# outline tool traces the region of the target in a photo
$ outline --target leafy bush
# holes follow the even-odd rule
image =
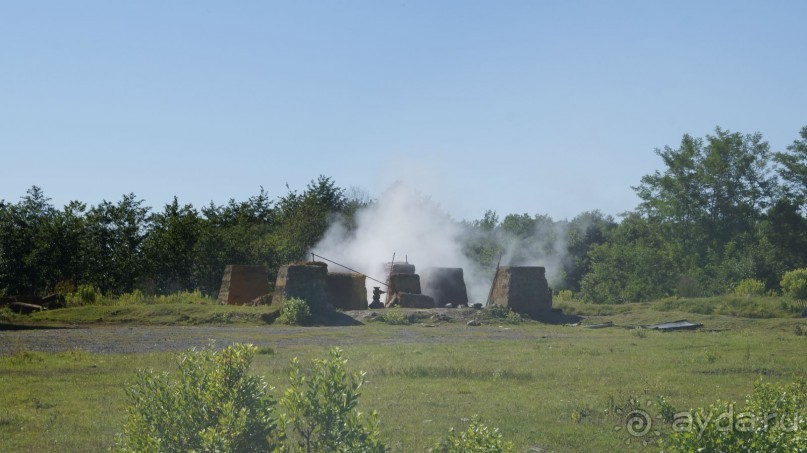
[[[18,318],[19,315],[18,315],[12,311],[9,307],[3,306],[1,307],[0,308],[0,322],[7,322],[12,321]]]
[[[364,382],[365,373],[348,373],[345,366],[347,361],[342,358],[342,352],[338,347],[329,351],[329,359],[314,360],[309,373],[303,373],[296,358],[292,360],[289,375],[289,386],[279,404],[287,411],[280,418],[280,430],[285,434],[288,448],[301,451],[368,452],[385,452],[386,448],[379,438],[378,417],[373,411],[367,421],[357,409],[359,391]]]
[[[692,298],[697,297],[701,295],[701,289],[698,280],[690,276],[686,275],[681,277],[676,283],[676,293],[678,297],[688,298]]]
[[[491,317],[499,319],[503,319],[506,318],[509,312],[509,308],[498,304],[493,304],[486,308],[486,309]]]
[[[200,290],[197,289],[191,292],[187,291],[181,291],[166,295],[161,295],[154,298],[153,303],[160,304],[197,304],[202,303],[213,304],[217,302],[215,300],[202,294]]]
[[[735,288],[734,293],[739,296],[763,296],[765,293],[765,284],[760,280],[751,278],[747,278],[740,281]]]
[[[492,429],[481,423],[480,418],[476,415],[471,421],[467,429],[461,432],[457,432],[454,428],[450,429],[447,439],[442,440],[437,443],[432,451],[443,453],[486,453],[507,452],[512,451],[512,443],[504,441],[497,427]]]
[[[136,289],[130,293],[125,293],[118,297],[117,303],[121,305],[132,305],[143,304],[146,299],[143,293],[140,290]]]
[[[560,290],[553,298],[555,302],[570,302],[575,300],[574,294],[571,290],[565,289],[567,290]]]
[[[217,352],[211,345],[201,350],[193,350],[179,355],[178,370],[172,375],[146,370],[139,370],[136,383],[126,390],[132,403],[128,410],[129,415],[122,434],[117,438],[116,450],[123,451],[267,451],[271,446],[271,438],[277,429],[272,414],[274,401],[269,394],[267,384],[259,377],[246,375],[256,351],[255,346],[236,344]]]
[[[734,452],[759,451],[774,452],[807,451],[807,439],[803,431],[807,426],[807,385],[803,382],[784,385],[765,383],[758,381],[744,408],[738,410],[733,403],[718,401],[706,408],[700,408],[689,413],[689,417],[682,417],[673,422],[673,431],[665,445],[665,451],[674,452],[709,451]]]
[[[91,284],[83,284],[78,286],[77,290],[73,293],[66,295],[66,304],[68,307],[73,306],[80,306],[96,304],[102,300],[103,296],[100,290]]]
[[[786,272],[781,280],[780,285],[785,295],[798,300],[807,300],[807,267]]]
[[[675,419],[675,415],[677,411],[673,405],[662,395],[660,395],[657,400],[659,408],[659,414],[663,420],[667,423],[672,423]]]
[[[381,317],[381,320],[385,323],[391,325],[410,325],[410,320],[399,307],[395,307],[386,311]]]
[[[67,279],[69,280],[63,280],[59,281],[54,285],[53,292],[66,297],[69,294],[76,292],[76,287],[74,281]]]
[[[509,311],[506,316],[504,320],[506,323],[513,324],[520,324],[523,320],[522,316],[519,314],[515,312],[511,311]]]
[[[512,311],[509,307],[507,307],[497,304],[493,304],[486,308],[487,313],[493,318],[503,321],[510,324],[517,324],[522,323],[523,319],[521,315]]]
[[[303,325],[311,318],[311,312],[308,304],[305,300],[297,298],[284,299],[280,315],[277,321],[283,324],[294,325]]]

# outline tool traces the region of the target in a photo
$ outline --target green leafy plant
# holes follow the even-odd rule
[[[138,288],[129,293],[125,293],[118,297],[117,303],[121,305],[130,305],[143,304],[146,300],[145,296]]]
[[[279,323],[291,325],[303,325],[311,318],[311,312],[308,304],[305,300],[297,298],[288,298],[283,301],[283,306],[278,321]]]
[[[675,419],[675,415],[677,411],[673,405],[663,396],[660,395],[657,400],[659,408],[659,414],[663,420],[667,423],[672,423]]]
[[[100,290],[96,287],[90,284],[83,284],[78,286],[75,292],[67,295],[66,298],[66,303],[68,307],[73,306],[80,306],[96,304],[102,300],[103,296]]]
[[[3,306],[1,307],[0,308],[0,322],[7,322],[12,321],[18,318],[18,315],[12,311],[9,307]]]
[[[330,350],[328,359],[314,360],[308,373],[303,373],[299,362],[296,358],[292,360],[289,375],[289,384],[280,403],[285,412],[280,418],[280,429],[285,435],[287,449],[292,451],[319,452],[383,452],[387,449],[380,439],[377,414],[373,411],[367,419],[357,409],[360,388],[364,383],[365,373],[349,373],[346,369],[346,362],[339,347]]]
[[[743,408],[737,408],[735,404],[720,400],[704,408],[699,408],[688,413],[688,417],[677,418],[673,423],[673,431],[665,443],[664,451],[675,452],[708,451],[737,452],[755,451],[776,452],[807,451],[807,439],[802,432],[807,426],[807,386],[803,381],[786,385],[774,384],[757,381],[752,394]]]
[[[200,290],[197,289],[193,291],[181,291],[174,293],[165,295],[161,295],[154,298],[154,303],[159,304],[185,304],[216,303],[216,301],[202,294]]]
[[[740,281],[735,288],[734,293],[739,296],[761,296],[765,295],[765,285],[763,281],[756,279],[751,278],[747,278]]]
[[[434,447],[432,451],[443,453],[488,453],[507,452],[512,451],[512,443],[505,441],[497,428],[490,428],[481,422],[479,416],[474,416],[470,422],[468,428],[463,431],[457,431],[453,428],[449,429],[449,434],[447,438],[439,441]]]
[[[522,316],[518,313],[514,312],[508,307],[497,304],[493,304],[489,306],[485,310],[490,317],[500,320],[506,323],[513,324],[520,324],[523,320]]]
[[[566,289],[564,290],[560,290],[554,297],[554,302],[570,302],[575,301],[574,293],[570,290]]]
[[[807,300],[807,267],[786,272],[781,279],[780,285],[785,295],[797,300],[803,301]]]
[[[509,308],[498,304],[493,304],[485,308],[486,310],[492,318],[502,319],[506,318],[509,312]]]
[[[396,307],[388,310],[381,316],[381,320],[385,323],[391,325],[410,325],[410,320],[400,308]]]
[[[266,451],[272,447],[272,438],[276,430],[276,423],[272,415],[275,402],[269,394],[269,388],[262,378],[246,374],[257,349],[251,345],[235,344],[217,352],[212,344],[201,350],[192,350],[179,355],[177,371],[172,374],[143,370],[138,371],[137,381],[126,390],[131,403],[128,409],[129,415],[122,434],[118,436],[116,447],[117,451]]]
[[[718,354],[714,351],[707,348],[704,352],[706,361],[710,364],[714,364],[718,359],[719,358]]]
[[[522,323],[523,319],[523,317],[518,313],[511,311],[509,311],[506,316],[505,315],[504,321],[509,324],[518,324]]]

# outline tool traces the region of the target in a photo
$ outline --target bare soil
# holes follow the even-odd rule
[[[458,342],[483,337],[491,340],[538,339],[559,336],[556,330],[523,327],[484,321],[477,327],[467,326],[465,320],[474,318],[475,314],[473,309],[434,309],[406,311],[413,324],[406,326],[391,326],[369,319],[380,315],[368,310],[343,313],[355,320],[354,325],[297,327],[275,325],[257,326],[158,326],[142,325],[88,326],[67,328],[10,330],[0,331],[0,356],[22,351],[57,352],[79,349],[92,353],[117,354],[181,351],[194,347],[203,347],[212,341],[221,346],[236,342],[248,342],[260,347],[281,347],[299,345],[338,346],[365,343],[388,344]]]

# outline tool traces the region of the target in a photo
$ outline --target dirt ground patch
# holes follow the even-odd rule
[[[341,346],[366,343],[389,344],[459,342],[482,338],[491,340],[538,339],[561,336],[556,332],[548,332],[540,328],[512,328],[505,326],[488,325],[479,327],[449,324],[432,327],[426,325],[396,326],[374,324],[361,326],[315,327],[291,327],[269,326],[262,327],[206,326],[100,326],[64,329],[0,331],[0,355],[7,355],[22,351],[58,352],[78,349],[93,353],[121,354],[178,351],[207,345],[211,340],[221,347],[234,342],[248,342],[260,347],[279,347],[305,345],[328,346]]]

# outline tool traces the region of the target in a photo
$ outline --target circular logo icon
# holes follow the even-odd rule
[[[648,413],[642,410],[637,409],[628,413],[625,418],[625,422],[628,433],[632,436],[637,437],[642,437],[646,435],[650,432],[652,425],[652,419]]]

